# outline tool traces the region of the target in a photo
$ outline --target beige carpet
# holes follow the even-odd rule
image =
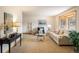
[[[37,40],[35,36],[29,35],[24,35],[24,39],[22,41],[22,46],[20,46],[18,42],[17,46],[13,47],[11,50],[12,53],[49,53],[47,52],[52,53],[69,53],[73,52],[73,47],[71,46],[59,46],[48,37],[45,37],[47,38],[42,40],[44,41],[41,41]]]

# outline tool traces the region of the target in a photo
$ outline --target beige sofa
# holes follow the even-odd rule
[[[72,45],[72,44],[67,35],[62,34],[62,35],[57,34],[53,32],[49,32],[49,36],[59,45]]]

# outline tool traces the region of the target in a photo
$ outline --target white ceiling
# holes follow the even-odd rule
[[[72,7],[70,6],[4,6],[5,9],[7,10],[7,9],[12,12],[14,13],[18,13],[23,12],[23,15],[26,17],[31,18],[32,17],[45,18],[49,16],[53,16],[58,14]],[[3,8],[3,7],[2,6],[2,8]]]
[[[21,11],[25,14],[31,16],[38,16],[36,15],[40,16],[38,15],[43,16],[53,16],[58,14],[70,8],[72,6],[5,6],[6,9],[10,9],[12,12]]]
[[[31,16],[53,16],[58,14],[70,8],[70,6],[43,6],[39,7],[28,7],[30,8],[26,7],[23,9],[24,14]],[[29,10],[26,10],[27,9]]]

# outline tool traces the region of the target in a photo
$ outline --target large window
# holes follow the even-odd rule
[[[76,20],[77,16],[76,18],[77,14],[76,16],[76,10],[72,10],[74,11],[71,11],[59,17],[60,21],[60,28],[62,29],[63,28],[71,31],[72,30],[76,30]]]

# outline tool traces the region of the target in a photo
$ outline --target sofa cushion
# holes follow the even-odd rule
[[[50,34],[58,38],[61,36],[55,33],[51,32],[50,33]]]
[[[54,33],[59,34],[60,32],[60,30],[57,30],[53,31]]]

